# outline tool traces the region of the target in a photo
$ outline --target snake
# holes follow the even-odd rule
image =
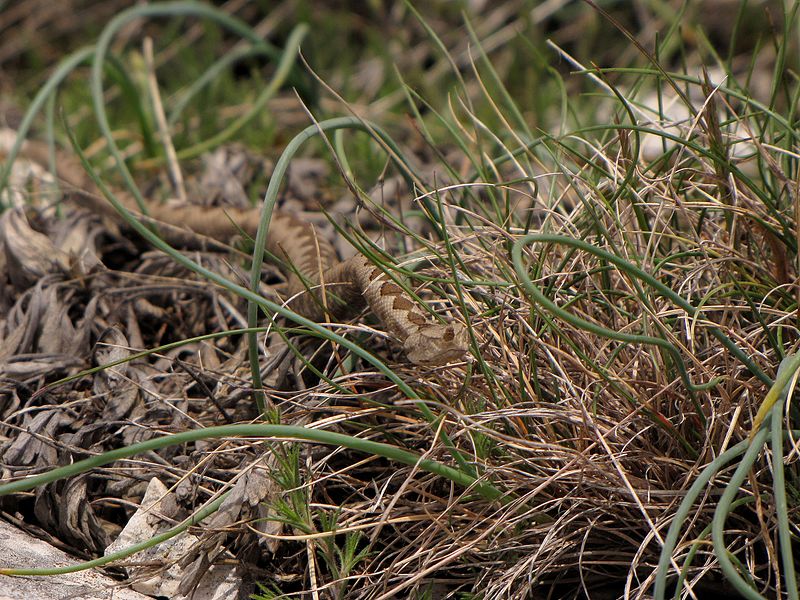
[[[465,359],[469,346],[468,329],[458,321],[443,323],[432,318],[431,311],[424,309],[379,266],[361,252],[341,261],[332,243],[318,232],[314,225],[290,213],[275,210],[270,223],[266,246],[267,253],[279,259],[279,265],[287,280],[287,292],[291,309],[305,318],[317,322],[350,317],[368,307],[389,334],[399,340],[405,355],[412,364],[423,366],[438,366]],[[223,241],[243,233],[255,238],[261,213],[259,207],[243,208],[199,205],[186,203],[179,205],[146,199],[145,207],[148,220]],[[58,152],[56,162],[56,177],[80,197],[79,203],[119,222],[123,218],[103,197],[78,160],[65,152]],[[27,139],[22,147],[21,156],[41,165],[49,164],[49,148],[46,143]],[[137,202],[132,195],[121,190],[114,190],[114,195],[127,210],[142,218]]]

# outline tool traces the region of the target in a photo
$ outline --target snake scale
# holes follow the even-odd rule
[[[300,315],[317,322],[325,322],[328,313],[335,319],[351,316],[367,306],[377,317],[387,331],[399,340],[408,359],[416,365],[434,366],[463,359],[468,349],[467,329],[458,322],[442,324],[431,319],[406,292],[362,253],[340,262],[332,244],[317,232],[313,225],[288,213],[276,211],[272,216],[266,250],[292,267],[282,269],[288,280],[290,307]],[[203,207],[195,205],[168,205],[155,201],[146,201],[146,207],[149,219],[223,241],[228,240],[241,231],[255,238],[260,215],[259,208]],[[97,188],[74,157],[60,152],[57,159],[57,175],[59,180],[77,192],[83,205],[119,221],[120,216],[99,194]],[[25,141],[21,155],[41,165],[48,164],[48,147],[41,142]],[[130,212],[139,214],[138,206],[130,194],[115,190],[115,195]]]

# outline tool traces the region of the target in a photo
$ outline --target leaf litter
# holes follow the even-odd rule
[[[37,164],[21,159],[15,163],[8,197],[17,207],[0,215],[0,415],[6,431],[16,432],[0,448],[3,478],[23,476],[93,454],[186,428],[255,419],[243,336],[221,337],[183,345],[160,354],[130,359],[138,351],[205,334],[245,326],[246,303],[204,282],[159,252],[152,251],[113,222],[107,222],[73,202],[61,203],[55,211],[54,179]],[[259,545],[255,532],[268,533],[260,544],[275,553],[283,526],[268,516],[267,496],[277,493],[268,472],[274,465],[270,454],[249,443],[208,455],[213,446],[200,442],[193,448],[170,448],[37,489],[32,498],[7,497],[0,499],[3,509],[31,518],[85,556],[105,550],[126,524],[126,507],[139,505],[146,486],[160,485],[162,503],[169,498],[174,507],[170,519],[183,518],[210,493],[203,482],[210,473],[217,482],[232,481],[233,489],[198,540],[181,546],[181,594],[196,585],[223,541],[234,531],[244,546]],[[247,185],[269,165],[233,145],[206,156],[194,190],[203,205],[224,199],[240,206],[249,204]],[[182,231],[180,236],[205,265],[240,283],[249,278],[243,261],[232,260],[230,249]],[[291,168],[287,195],[301,205],[319,198],[319,186],[328,174],[324,161],[300,158]],[[270,365],[269,383],[280,385],[305,369],[274,333],[266,342],[276,346],[282,359]],[[63,385],[45,387],[57,380],[108,363],[119,363]],[[279,285],[280,275],[272,265],[264,265],[265,281]],[[163,521],[150,535],[167,526]]]

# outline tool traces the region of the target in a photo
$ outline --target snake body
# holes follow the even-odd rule
[[[332,244],[325,238],[317,234],[315,227],[291,214],[277,211],[272,216],[266,250],[283,261],[291,307],[298,314],[317,322],[350,316],[367,305],[388,332],[401,341],[405,354],[412,363],[420,365],[438,365],[463,359],[468,347],[467,329],[457,322],[442,325],[429,317],[410,296],[381,269],[361,253],[341,262]],[[149,201],[146,206],[149,219],[223,241],[227,240],[242,231],[254,238],[260,216],[259,208],[205,207],[184,204],[178,206]],[[58,178],[79,193],[82,203],[92,209],[115,219],[121,218],[102,197],[78,161],[72,156],[60,154],[57,161]],[[23,147],[23,156],[41,164],[47,164],[48,148],[43,143],[27,141]],[[115,190],[115,195],[129,211],[139,214],[138,206],[130,194]]]

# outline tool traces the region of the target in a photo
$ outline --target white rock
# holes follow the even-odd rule
[[[96,570],[88,570],[64,575],[41,577],[15,577],[0,575],[0,600],[28,600],[44,598],[54,600],[66,598],[81,600],[152,600],[146,596],[123,587],[120,583],[102,574]],[[25,568],[59,567],[77,564],[81,562],[43,541],[33,537],[0,519],[0,564],[4,568],[18,567]]]

